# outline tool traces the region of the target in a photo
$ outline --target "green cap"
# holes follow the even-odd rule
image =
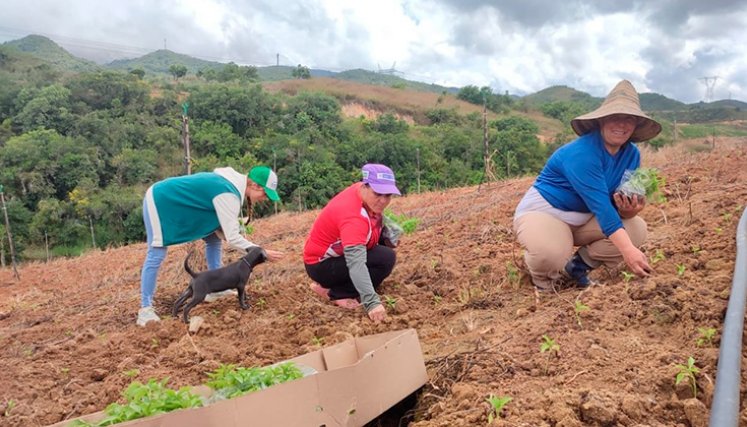
[[[257,184],[263,187],[269,199],[273,201],[279,201],[280,199],[277,190],[278,177],[268,166],[256,166],[250,170],[248,177]]]

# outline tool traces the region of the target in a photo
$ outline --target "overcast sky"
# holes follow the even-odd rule
[[[468,85],[491,86],[496,93],[529,94],[553,85],[565,85],[602,97],[621,79],[629,79],[640,92],[655,92],[688,103],[706,100],[705,76],[712,85],[713,100],[733,98],[747,102],[747,1],[730,0],[369,0],[3,0],[0,22],[0,43],[32,34],[46,35],[76,55],[103,62],[125,57],[133,58],[162,48],[208,60],[262,66],[279,64],[341,71],[358,68],[371,70],[395,68],[404,78],[455,87]]]

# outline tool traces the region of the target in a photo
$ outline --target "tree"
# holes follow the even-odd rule
[[[298,64],[296,68],[292,70],[292,77],[296,78],[297,79],[310,79],[311,77],[310,69],[307,67],[300,64]]]
[[[513,116],[493,121],[489,125],[499,131],[491,139],[491,145],[497,149],[498,157],[495,161],[498,176],[508,177],[512,176],[538,173],[544,164],[547,157],[547,146],[541,143],[536,135],[539,130],[538,126],[531,120],[518,116]]]
[[[139,79],[143,79],[145,74],[145,71],[141,68],[137,68],[130,71],[128,72],[133,75],[134,75]]]
[[[76,112],[81,115],[87,110],[81,111],[80,103],[92,110],[111,109],[116,100],[123,108],[142,109],[148,98],[149,89],[145,82],[140,80],[135,74],[110,71],[104,71],[93,73],[83,73],[65,85],[71,90],[71,103],[76,106]]]
[[[182,64],[173,64],[169,66],[169,71],[173,76],[175,81],[178,81],[179,78],[183,77],[187,74],[187,70],[188,71],[186,66]]]
[[[57,84],[45,87],[38,91],[32,89],[30,94],[28,87],[22,90],[24,93],[19,96],[19,104],[20,112],[13,118],[13,122],[19,124],[23,132],[37,129],[54,129],[63,134],[67,133],[71,126],[74,118],[70,111],[70,101],[71,91],[65,87]],[[27,102],[23,103],[22,99],[30,97]]]

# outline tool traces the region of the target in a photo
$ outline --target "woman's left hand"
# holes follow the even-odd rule
[[[646,200],[645,196],[634,195],[629,197],[619,193],[615,193],[613,196],[618,212],[622,218],[626,219],[635,217],[646,205]]]

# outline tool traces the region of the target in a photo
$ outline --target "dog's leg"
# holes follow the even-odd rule
[[[246,310],[250,307],[249,306],[246,301],[246,289],[245,291],[246,282],[242,283],[244,284],[240,284],[237,286],[238,294],[238,298],[239,304],[242,310]]]
[[[203,302],[205,298],[206,294],[203,292],[195,292],[192,294],[192,298],[186,306],[185,306],[183,314],[183,320],[185,323],[189,323],[189,311],[193,308],[198,304]]]
[[[187,299],[193,295],[191,283],[180,295],[175,302],[172,309],[172,313],[173,317],[178,317],[178,313],[181,308],[184,304]]]

